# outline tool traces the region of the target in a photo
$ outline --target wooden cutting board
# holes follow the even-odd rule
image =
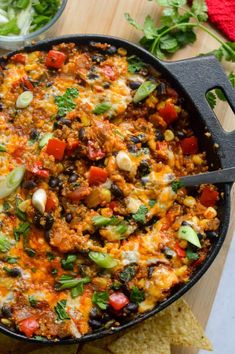
[[[107,34],[124,38],[137,43],[142,34],[136,30],[127,23],[124,17],[124,12],[129,12],[138,22],[142,23],[146,15],[150,14],[157,22],[162,9],[157,5],[155,1],[139,0],[69,0],[63,17],[61,26],[57,31],[57,35],[64,34],[86,33],[97,34]],[[220,253],[211,267],[201,280],[185,296],[185,298],[191,306],[195,314],[202,324],[206,326],[222,272],[235,224],[234,220],[231,225],[224,245]],[[207,52],[218,47],[218,43],[204,32],[198,31],[198,38],[197,42],[180,51],[173,56],[171,60],[176,60],[195,56],[200,53]],[[235,129],[235,120],[231,111],[229,113],[228,105],[221,103],[216,111],[219,117],[224,128],[232,130]],[[174,348],[171,354],[194,354],[199,351],[191,349]],[[232,66],[225,69],[231,70]]]

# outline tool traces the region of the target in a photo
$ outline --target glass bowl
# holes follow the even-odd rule
[[[62,18],[62,15],[65,9],[68,0],[62,0],[59,8],[57,12],[53,18],[46,25],[34,32],[24,35],[4,36],[0,35],[0,47],[1,49],[10,50],[17,50],[25,46],[26,45],[31,44],[32,41],[37,40],[42,40],[49,37],[53,36],[56,32],[56,30],[61,22]]]

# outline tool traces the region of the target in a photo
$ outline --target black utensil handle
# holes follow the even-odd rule
[[[188,176],[180,177],[180,181],[182,182],[184,186],[196,186],[201,184],[214,183],[212,184],[234,182],[235,180],[235,167],[224,169],[223,169],[215,171],[193,175]]]
[[[173,62],[164,62],[163,64],[172,74],[175,79],[178,80],[183,91],[190,96],[196,107],[196,108],[204,120],[206,125],[211,133],[214,141],[219,145],[224,145],[224,150],[218,150],[220,155],[223,167],[230,167],[235,166],[235,131],[231,132],[225,132],[213,111],[210,107],[205,96],[207,92],[214,88],[221,88],[224,92],[227,99],[234,113],[235,113],[235,91],[228,79],[219,61],[213,56],[203,56],[190,59]]]

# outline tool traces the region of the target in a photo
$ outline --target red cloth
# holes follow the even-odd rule
[[[211,22],[223,32],[231,41],[235,41],[235,0],[206,0],[207,5],[208,9],[208,13],[209,21]]]

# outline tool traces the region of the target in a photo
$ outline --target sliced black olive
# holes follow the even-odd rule
[[[178,138],[182,139],[186,137],[185,133],[182,131],[176,131],[175,134]]]
[[[91,58],[93,62],[100,63],[104,61],[105,61],[105,57],[103,55],[99,54],[96,54],[91,57]]]
[[[117,52],[117,48],[114,46],[108,46],[110,47],[106,49],[106,53],[110,55],[112,55],[116,53]]]
[[[46,242],[50,243],[50,230],[46,230],[44,234],[44,239],[45,237]]]
[[[162,82],[158,85],[157,90],[157,94],[160,95],[165,95],[166,93],[166,84]]]
[[[0,111],[4,110],[2,109],[4,108],[2,103],[0,103]]]
[[[3,268],[7,273],[8,275],[12,277],[16,277],[21,276],[21,271],[20,269],[15,267],[14,268],[10,268],[4,267]]]
[[[116,184],[112,184],[110,189],[112,194],[114,194],[112,195],[118,198],[123,198],[124,196],[123,192],[122,191]]]
[[[98,308],[94,307],[93,307],[90,312],[89,315],[90,318],[93,319],[99,319],[103,316],[102,315]]]
[[[3,305],[1,310],[3,317],[7,318],[11,318],[12,317],[12,313],[11,309],[9,305],[5,304],[6,305]]]
[[[59,185],[60,181],[61,180],[57,177],[54,176],[50,177],[50,178],[48,183],[51,188],[55,188]]]
[[[159,130],[157,130],[155,135],[156,139],[156,141],[163,141],[165,139],[163,133]]]
[[[88,76],[89,81],[90,80],[94,80],[100,77],[98,76],[100,75],[98,75],[94,73],[89,73]]]
[[[141,86],[141,82],[135,81],[129,81],[128,85],[132,90],[136,90]]]
[[[106,89],[110,88],[110,83],[109,82],[105,82],[103,85],[103,88]]]
[[[72,221],[73,217],[71,213],[66,213],[65,218],[66,222],[69,223]]]
[[[218,239],[219,236],[217,235],[219,234],[214,231],[206,231],[206,235],[208,238],[213,240]]]
[[[140,163],[137,170],[137,173],[139,177],[142,177],[150,173],[150,168],[148,163],[146,159],[145,161],[144,158]]]
[[[27,189],[28,190],[35,188],[37,186],[36,182],[35,182],[31,180],[27,180],[29,181],[25,181],[23,184],[23,188]]]
[[[102,322],[94,319],[90,319],[88,322],[88,323],[93,329],[97,329],[101,327],[102,326]]]
[[[37,129],[33,128],[32,130],[31,128],[30,134],[31,135],[29,135],[31,140],[36,140],[39,136],[40,133]]]
[[[36,212],[33,218],[33,224],[37,227],[35,228],[42,229],[43,227],[42,223],[41,225],[42,215],[40,213]]]
[[[183,221],[181,225],[184,226],[191,226],[190,223],[186,222],[188,221]]]
[[[45,230],[50,230],[52,227],[54,222],[54,218],[51,214],[47,214],[45,218],[45,224],[44,226]]]
[[[76,182],[76,181],[78,177],[79,176],[75,173],[74,173],[69,177],[68,182],[71,183]]]
[[[132,312],[134,313],[138,311],[138,304],[132,303],[130,302],[129,304],[125,306],[125,310],[130,311],[128,312]]]
[[[81,142],[85,142],[87,141],[86,132],[85,128],[83,127],[79,129],[79,133],[78,134],[79,139]]]
[[[65,125],[69,127],[71,126],[71,121],[70,119],[66,119],[66,118],[61,117],[57,120],[59,121],[55,121],[53,127],[55,129],[62,129],[63,125]]]

